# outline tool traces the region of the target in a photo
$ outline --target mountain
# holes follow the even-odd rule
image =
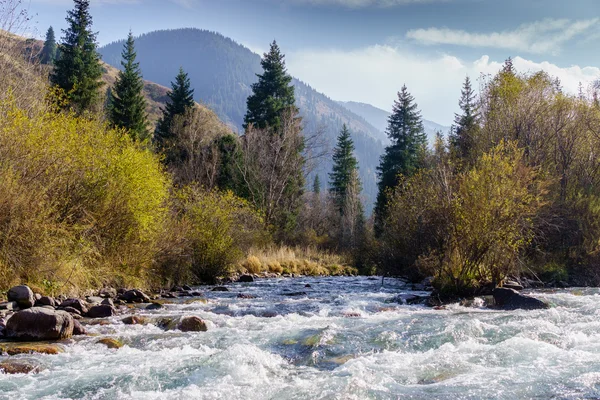
[[[145,79],[168,87],[182,66],[188,73],[195,91],[195,100],[210,107],[225,122],[240,133],[246,109],[246,100],[251,92],[251,85],[257,81],[256,73],[261,73],[260,56],[232,40],[217,33],[196,29],[183,29],[156,31],[139,36],[136,40],[137,57]],[[332,149],[343,123],[347,124],[352,133],[356,148],[356,156],[359,162],[366,208],[371,209],[377,193],[376,176],[376,168],[384,148],[381,132],[365,119],[297,79],[293,81],[296,90],[296,101],[304,120],[306,132],[322,132],[323,138],[328,148]],[[99,50],[105,62],[116,67],[120,67],[121,53],[124,41],[119,41],[103,47]],[[322,181],[326,181],[332,165],[330,156],[325,158],[313,173],[320,175]]]
[[[368,104],[357,102],[337,102],[357,115],[363,118],[380,132],[379,139],[384,143],[388,144],[388,139],[385,133],[388,125],[388,119],[391,113]],[[430,144],[434,144],[435,137],[437,132],[441,132],[446,136],[450,130],[450,127],[440,125],[432,121],[426,120],[424,118],[423,123]]]

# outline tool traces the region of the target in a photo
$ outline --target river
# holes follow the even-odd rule
[[[65,352],[58,355],[25,355],[14,357],[37,361],[44,369],[37,375],[0,375],[0,399],[20,400],[31,399],[278,399],[600,399],[600,291],[596,289],[578,289],[532,293],[553,305],[549,310],[506,312],[452,305],[443,310],[388,302],[399,293],[409,293],[400,281],[389,279],[381,287],[381,281],[360,277],[332,277],[259,280],[253,283],[229,285],[230,292],[206,292],[204,301],[189,300],[167,305],[161,310],[138,312],[151,318],[196,315],[207,321],[209,331],[196,333],[163,330],[153,325],[123,325],[120,317],[110,318],[108,324],[86,326],[91,335],[64,342]],[[116,351],[96,343],[99,337],[116,337],[126,344]],[[237,298],[239,293],[246,294],[256,298]]]

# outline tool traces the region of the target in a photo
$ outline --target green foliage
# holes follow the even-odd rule
[[[390,145],[386,147],[385,152],[377,169],[379,175],[378,192],[375,210],[376,233],[380,233],[382,224],[385,219],[389,192],[397,186],[401,175],[410,177],[421,167],[426,146],[426,140],[420,112],[413,96],[408,91],[404,85],[398,95],[398,99],[394,104],[392,114],[389,119],[389,124],[387,133],[391,141]]]
[[[122,54],[123,60],[121,64],[123,68],[119,73],[117,79],[111,92],[110,103],[108,112],[111,125],[118,128],[122,128],[128,131],[131,137],[135,140],[141,141],[149,139],[150,133],[148,129],[148,118],[146,112],[147,104],[143,93],[144,85],[139,65],[136,61],[135,43],[132,32],[130,32]]]
[[[382,237],[382,264],[385,270],[416,277],[436,275],[435,284],[441,293],[447,296],[473,294],[480,287],[488,284],[497,285],[509,274],[517,271],[517,261],[534,237],[535,219],[544,202],[546,184],[539,176],[535,169],[525,165],[523,152],[515,143],[507,144],[503,142],[488,153],[483,154],[470,170],[454,174],[443,164],[431,171],[425,171],[403,181],[396,191],[390,203],[389,215]]]
[[[50,26],[46,34],[45,42],[44,43],[41,54],[41,64],[53,64],[56,58],[57,52],[57,45],[53,28]]]
[[[354,155],[354,145],[349,131],[345,124],[344,124],[339,136],[336,147],[333,152],[333,166],[332,173],[329,174],[329,191],[332,196],[340,214],[343,215],[348,189],[354,174],[356,174],[358,169],[358,162]],[[360,182],[357,175],[355,176],[358,186],[357,190],[360,194]]]
[[[172,89],[168,95],[169,98],[163,110],[163,115],[159,121],[156,128],[154,139],[159,148],[168,155],[169,149],[173,145],[172,141],[173,137],[172,126],[174,120],[176,116],[184,114],[187,109],[194,106],[194,101],[193,97],[194,91],[191,87],[191,83],[187,73],[181,67],[175,79],[171,84]],[[175,161],[168,158],[168,161]]]
[[[173,266],[179,264],[177,271],[179,277],[191,277],[194,282],[214,283],[217,278],[227,276],[234,264],[240,261],[251,247],[263,245],[268,241],[268,237],[262,229],[263,224],[262,217],[248,205],[248,203],[229,192],[208,191],[195,187],[187,187],[177,192],[175,199],[175,223],[168,233],[170,241],[175,241],[175,245],[167,250],[172,251],[174,247],[178,252],[165,253],[158,258],[163,270],[163,275],[168,277],[173,271]],[[175,282],[178,277],[170,276]]]
[[[92,18],[89,12],[90,0],[74,0],[75,6],[73,10],[69,11],[66,19],[69,25],[68,29],[63,31],[64,35],[63,41],[59,46],[60,57],[55,62],[55,67],[51,77],[51,82],[63,90],[68,95],[68,103],[67,108],[80,115],[86,112],[94,111],[100,101],[100,89],[103,84],[101,80],[102,74],[102,68],[100,62],[100,57],[97,51],[96,35],[92,30]]]
[[[289,109],[293,109],[297,112],[295,105],[294,88],[291,84],[292,78],[287,73],[284,58],[277,43],[274,40],[271,45],[269,53],[264,54],[261,64],[263,69],[263,73],[258,75],[259,81],[252,85],[252,94],[247,100],[247,112],[244,121],[244,128],[247,129],[249,125],[253,125],[255,128],[262,129],[269,127],[275,131],[279,130],[281,123],[282,113]]]
[[[7,274],[1,285],[8,285],[13,281],[41,283],[45,280],[61,283],[63,289],[92,287],[107,283],[119,284],[145,282],[149,275],[156,241],[166,218],[169,181],[155,155],[133,143],[122,131],[110,130],[96,120],[80,119],[72,115],[43,112],[31,117],[10,102],[3,102],[0,107],[0,275]]]

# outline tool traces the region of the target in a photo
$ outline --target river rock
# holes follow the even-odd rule
[[[515,281],[508,280],[503,283],[503,287],[505,288],[512,289],[519,291],[523,290],[524,288],[522,285]]]
[[[116,298],[117,296],[117,290],[113,288],[103,288],[98,292],[98,296],[104,298]]]
[[[21,286],[16,286],[10,289],[7,294],[8,300],[9,302],[12,301],[16,302],[21,309],[26,309],[34,306],[35,302],[35,297],[33,292],[28,286],[24,285],[19,285]]]
[[[238,282],[245,283],[249,283],[254,282],[254,279],[252,275],[251,275],[245,274],[247,275],[241,275],[238,280]]]
[[[217,286],[212,289],[212,291],[217,292],[228,292],[229,290],[228,288],[221,286]]]
[[[39,307],[35,307],[15,313],[8,321],[6,328],[6,337],[11,339],[20,340],[42,341],[45,340],[60,340],[72,337],[74,324],[72,316],[68,312],[50,310]]]
[[[114,307],[114,303],[112,299],[110,298],[106,298],[102,300],[101,305],[107,305],[113,307]]]
[[[300,292],[294,292],[282,293],[283,296],[291,296],[289,297],[303,296],[307,295],[307,292],[302,291]]]
[[[102,303],[102,301],[105,299],[99,296],[87,296],[86,299],[87,302],[94,305]]]
[[[9,302],[4,302],[0,303],[0,310],[12,311],[17,310],[18,310],[18,306],[17,302],[13,301],[7,301]]]
[[[148,323],[148,320],[144,317],[136,315],[132,315],[122,319],[122,322],[126,325],[144,325]]]
[[[100,304],[102,305],[97,305],[93,306],[88,310],[87,315],[90,318],[104,318],[112,316],[115,314],[115,310],[112,306],[108,305],[106,305]]]
[[[177,298],[177,295],[173,294],[175,293],[167,293],[163,293],[162,292],[161,297],[171,299]]]
[[[73,307],[69,307],[61,307],[60,309],[67,312],[73,316],[77,316],[81,317],[81,311]],[[46,306],[42,307],[44,308],[48,307]]]
[[[65,310],[69,308],[72,308],[77,310],[79,315],[80,314],[82,315],[87,313],[88,309],[86,303],[82,300],[80,299],[70,298],[61,302],[59,306],[60,309],[64,309]]]
[[[54,298],[52,297],[46,296],[42,296],[40,299],[36,300],[35,306],[47,306],[56,307],[56,302]]]
[[[237,298],[244,299],[255,299],[256,297],[256,296],[249,294],[239,293],[237,296]]]
[[[103,339],[99,339],[96,343],[102,344],[109,348],[110,349],[118,349],[122,347],[123,347],[123,343],[120,340],[112,338],[101,338]]]
[[[198,317],[194,316],[183,317],[178,323],[177,328],[183,332],[198,332],[202,331],[203,332],[207,331],[207,327],[204,321]]]
[[[183,291],[192,291],[192,288],[191,287],[187,285],[183,285],[182,288]]]
[[[545,309],[549,308],[549,305],[542,301],[531,297],[519,294],[516,290],[507,288],[497,288],[493,290],[493,296],[496,307],[506,310],[510,310],[523,309],[528,310],[541,309]]]
[[[23,360],[13,360],[9,359],[0,363],[0,373],[9,374],[36,374],[40,372],[40,366],[29,361]]]
[[[10,356],[14,356],[24,354],[37,354],[56,355],[64,352],[64,348],[58,344],[50,343],[24,343],[7,342],[3,343],[0,343],[0,354],[7,354]]]
[[[140,290],[134,289],[130,290],[126,290],[123,294],[119,295],[119,298],[129,303],[148,303],[151,301],[149,297],[144,293]]]
[[[87,335],[87,331],[77,319],[74,319],[73,321],[74,325],[73,330],[73,335],[76,336]]]

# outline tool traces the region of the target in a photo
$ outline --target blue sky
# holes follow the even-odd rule
[[[385,109],[390,109],[398,89],[405,83],[416,97],[425,117],[443,124],[450,124],[456,105],[462,81],[467,74],[476,80],[482,73],[494,73],[508,56],[515,57],[515,65],[524,72],[543,69],[560,78],[568,91],[576,91],[580,81],[586,86],[600,76],[600,0],[268,0],[92,0],[92,13],[100,44],[105,44],[125,37],[130,28],[136,34],[164,28],[195,27],[220,32],[258,52],[264,51],[275,37],[286,54],[291,73],[334,99],[366,102]],[[71,0],[30,0],[29,8],[39,36],[52,24],[57,30],[65,27],[64,16],[72,6]]]

